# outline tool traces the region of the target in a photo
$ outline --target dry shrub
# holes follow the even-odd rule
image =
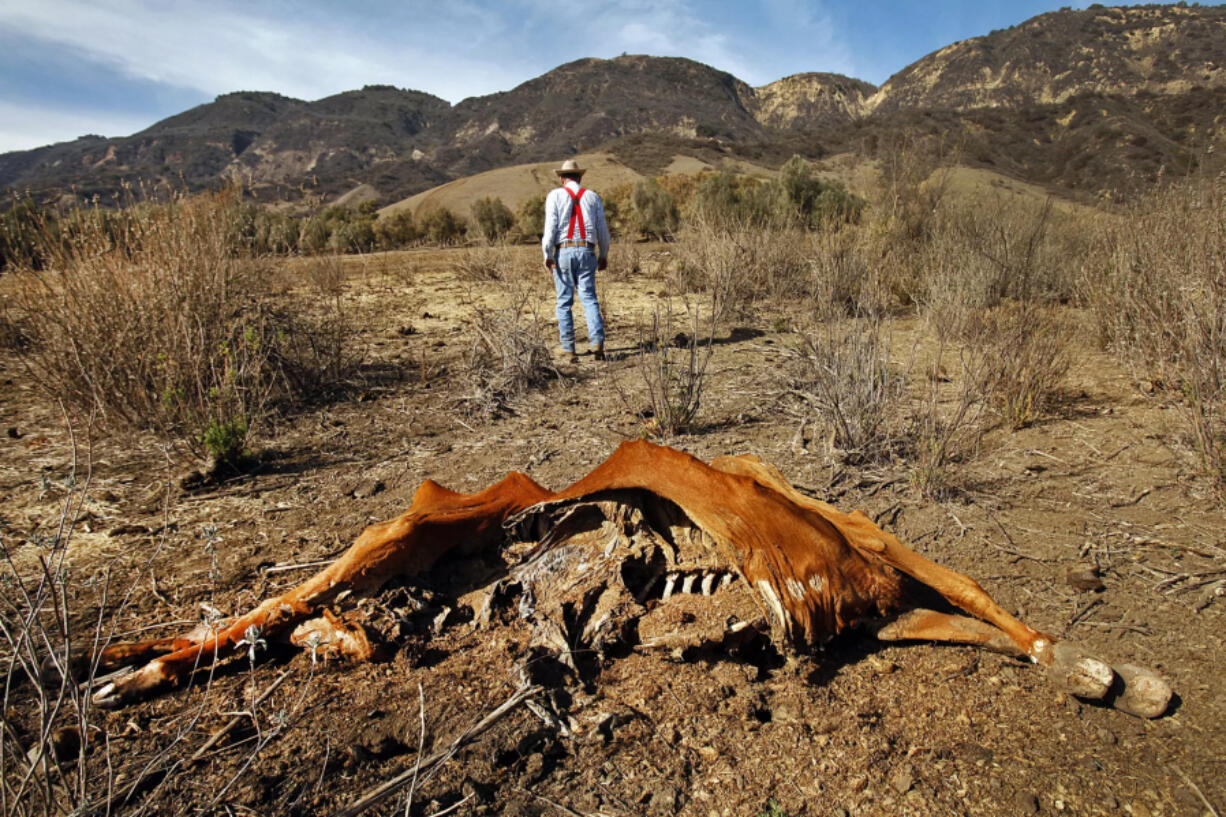
[[[43,817],[47,815],[215,813],[228,791],[260,767],[256,760],[266,748],[296,726],[309,702],[315,662],[298,697],[288,705],[261,704],[271,688],[259,683],[261,673],[252,672],[243,690],[226,696],[245,713],[256,737],[230,745],[226,751],[240,750],[227,782],[187,799],[169,793],[193,788],[192,750],[201,746],[206,726],[216,715],[217,695],[212,672],[202,672],[196,703],[169,706],[172,717],[141,741],[130,741],[132,722],[97,708],[89,697],[105,681],[99,666],[90,659],[111,641],[132,636],[133,609],[147,596],[153,561],[166,547],[165,533],[152,547],[130,548],[125,556],[93,570],[74,563],[76,521],[90,504],[91,455],[73,445],[71,471],[44,488],[60,497],[60,510],[41,530],[24,537],[0,525],[0,681],[3,685],[0,731],[0,814],[13,817]],[[204,603],[203,625],[216,626],[220,612]]]
[[[514,277],[516,273],[516,257],[507,244],[496,243],[475,246],[456,251],[452,263],[457,279],[472,284],[506,281]]]
[[[855,464],[878,461],[889,457],[895,447],[906,379],[892,363],[890,350],[891,330],[889,322],[877,315],[849,320],[818,322],[814,330],[802,334],[790,376],[790,393],[800,399],[805,409],[801,421],[806,423],[811,413],[816,415],[817,424],[830,428],[829,442],[831,453],[843,461]]]
[[[142,206],[126,219],[124,242],[117,244],[100,219],[83,219],[74,240],[49,246],[46,269],[17,268],[5,297],[5,311],[29,341],[21,355],[39,385],[81,415],[97,417],[104,425],[118,429],[155,429],[186,444],[192,452],[226,462],[238,459],[251,429],[265,418],[272,405],[312,396],[303,392],[342,375],[335,348],[346,333],[329,330],[331,354],[318,357],[319,346],[310,338],[317,328],[304,316],[286,319],[287,311],[272,307],[267,289],[269,261],[242,256],[234,247],[234,226],[240,214],[240,195],[233,191],[196,197],[178,197],[163,206]]]
[[[537,311],[537,305],[546,302],[536,290],[526,265],[503,248],[474,248],[464,251],[456,266],[466,265],[471,275],[481,275],[482,289],[492,293],[499,305],[478,308],[473,323],[474,341],[466,363],[467,394],[461,398],[460,405],[471,415],[490,418],[514,411],[515,401],[534,389],[542,389],[559,376],[549,351],[552,331]],[[537,280],[544,280],[544,269]]]
[[[1102,340],[1135,367],[1139,374],[1182,392],[1192,437],[1204,469],[1220,490],[1226,489],[1226,176],[1182,181],[1140,202],[1120,219],[1104,224],[1099,250],[1084,279],[1085,299],[1093,314]]]
[[[809,261],[813,253],[811,235],[799,230],[776,230],[744,226],[723,227],[697,218],[685,228],[675,250],[676,263],[670,276],[670,290],[679,293],[706,293],[714,300],[714,322],[741,319],[751,314],[754,302],[763,298],[781,299],[808,295],[811,290],[812,274]]]
[[[922,395],[913,404],[907,436],[912,451],[911,484],[925,496],[936,499],[945,495],[952,486],[951,465],[968,459],[976,453],[985,428],[984,417],[986,405],[984,387],[991,362],[982,347],[973,344],[957,346],[943,336],[938,336],[934,355],[927,370],[927,383]]]
[[[1070,365],[1064,324],[1053,310],[1031,303],[1008,303],[983,315],[979,332],[985,355],[984,392],[1007,426],[1016,430],[1031,424],[1047,409],[1062,383]]]
[[[705,345],[699,341],[700,318],[699,311],[693,304],[689,308],[691,319],[687,332],[682,331],[669,302],[662,313],[659,309],[654,312],[650,329],[640,341],[641,350],[635,368],[642,385],[642,390],[633,392],[637,400],[646,400],[646,407],[635,411],[625,390],[615,384],[625,403],[645,420],[647,432],[655,436],[669,438],[690,428],[699,414],[706,385],[706,371],[713,352],[711,340],[714,328],[714,319],[708,327],[708,339]]]

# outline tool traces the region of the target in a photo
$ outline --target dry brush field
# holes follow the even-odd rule
[[[14,655],[85,649],[98,639],[168,635],[241,612],[302,580],[344,550],[368,524],[400,515],[423,479],[473,492],[518,469],[553,490],[582,477],[626,439],[655,437],[704,459],[749,451],[776,465],[794,485],[845,510],[859,508],[920,553],[977,579],[1004,607],[1032,625],[1119,659],[1155,667],[1178,694],[1167,716],[1146,722],[1054,691],[1031,665],[966,647],[880,644],[866,634],[848,633],[815,654],[698,655],[631,649],[567,695],[572,725],[559,730],[522,707],[506,716],[413,788],[368,813],[756,815],[1214,814],[1226,806],[1225,529],[1221,491],[1219,398],[1176,356],[1142,344],[1142,320],[1105,322],[1115,297],[1124,313],[1154,285],[1103,279],[1101,269],[1155,269],[1121,239],[1091,248],[1089,224],[1051,226],[1043,209],[935,226],[918,207],[890,221],[814,234],[687,233],[671,244],[617,244],[603,287],[610,360],[555,365],[551,285],[532,248],[498,246],[260,262],[271,307],[313,322],[315,338],[347,335],[330,385],[252,425],[237,463],[186,477],[193,454],[157,430],[128,430],[50,395],[25,312],[0,327],[10,334],[0,355],[0,537],[5,545],[3,803],[6,813],[329,814],[443,747],[510,695],[526,634],[514,625],[477,627],[478,594],[457,594],[458,576],[482,568],[478,557],[382,591],[368,613],[412,607],[381,659],[360,665],[319,659],[312,651],[259,643],[184,689],[115,712],[92,708],[72,684],[36,684]],[[1212,273],[1223,239],[1208,227],[1195,244]],[[1211,288],[1189,296],[1215,321]],[[84,725],[85,753],[62,727]],[[62,763],[41,759],[41,746],[60,752]],[[1168,299],[1166,321],[1186,308]]]

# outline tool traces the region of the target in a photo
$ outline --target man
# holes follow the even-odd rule
[[[575,345],[572,307],[576,291],[584,311],[588,329],[589,346],[595,360],[604,361],[604,327],[595,287],[596,270],[606,270],[610,239],[601,198],[594,192],[580,187],[580,181],[585,171],[573,160],[566,160],[556,171],[561,186],[551,191],[545,200],[545,220],[542,243],[546,268],[552,272],[557,296],[556,307],[560,340],[563,352],[571,363],[579,363]]]

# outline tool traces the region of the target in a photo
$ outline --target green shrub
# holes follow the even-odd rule
[[[376,243],[379,248],[384,250],[395,249],[407,246],[419,238],[412,212],[406,208],[375,220],[373,228]]]
[[[518,208],[516,214],[516,227],[518,232],[526,238],[539,240],[543,237],[544,223],[544,208],[546,197],[546,193],[541,193],[528,197]]]
[[[206,451],[216,463],[230,465],[237,464],[243,453],[248,431],[248,423],[242,418],[215,419],[208,422],[202,436],[202,442]]]
[[[680,220],[679,211],[672,197],[659,183],[655,178],[643,179],[635,185],[631,199],[634,223],[639,233],[647,237],[661,239],[671,237],[677,230]]]
[[[500,198],[486,196],[473,203],[471,210],[471,223],[481,238],[487,241],[495,241],[505,236],[511,229],[514,224],[514,216]]]
[[[419,232],[430,243],[440,245],[452,244],[458,242],[464,236],[465,228],[464,223],[446,208],[436,207],[422,214],[419,219]]]

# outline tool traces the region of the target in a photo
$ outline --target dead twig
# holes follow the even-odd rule
[[[227,723],[213,733],[207,741],[189,758],[187,765],[191,765],[200,759],[214,746],[219,742],[245,719],[251,717],[250,712],[243,712],[230,719]],[[286,670],[265,690],[258,697],[253,703],[251,709],[253,710],[261,704],[288,678],[291,672]]]
[[[543,795],[529,790],[519,786],[515,788],[521,792],[529,795],[543,802],[572,817],[586,817],[581,813],[576,811]]]
[[[420,763],[371,789],[355,802],[335,813],[334,817],[353,817],[365,811],[416,780],[420,770],[426,771],[421,780],[428,780],[438,768],[465,746],[470,743],[529,698],[541,692],[543,688],[537,685],[519,687],[508,699],[463,732],[445,749],[437,751]]]
[[[1131,498],[1109,503],[1111,508],[1118,508],[1136,505],[1139,501],[1147,496],[1153,491],[1153,486],[1143,489]]]
[[[274,573],[297,570],[323,567],[331,564],[335,560],[330,559],[303,563],[298,563],[292,564],[288,563],[278,564],[261,569],[260,572],[264,574]]]
[[[1220,817],[1218,810],[1211,804],[1197,785],[1178,767],[1172,765],[1172,768],[1199,799],[1213,817]]]

